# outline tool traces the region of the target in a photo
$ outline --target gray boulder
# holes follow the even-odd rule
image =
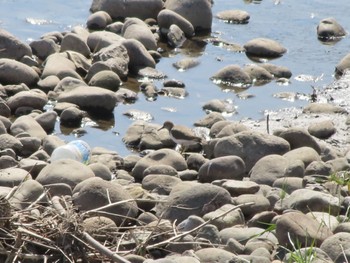
[[[170,149],[161,149],[156,151],[152,152],[141,159],[137,162],[132,172],[133,177],[137,180],[142,180],[144,175],[144,171],[148,168],[154,165],[164,164],[165,165],[169,165],[173,167],[178,171],[181,171],[187,169],[187,164],[185,160],[180,153]]]
[[[119,35],[112,32],[104,31],[96,31],[91,33],[90,33],[87,39],[87,44],[93,53],[97,52],[103,48],[108,47],[108,46],[119,42],[124,39],[123,37]]]
[[[220,81],[224,83],[224,84],[233,85],[250,85],[252,82],[250,76],[237,65],[228,65],[221,69],[212,76],[211,79],[215,81]]]
[[[132,199],[132,197],[121,185],[114,183],[109,182],[97,177],[87,179],[80,183],[74,188],[73,193],[73,201],[79,210],[83,212],[99,208],[113,203],[122,202],[117,205],[110,206],[99,211],[106,212],[105,216],[111,219],[119,226],[124,223],[128,222],[130,218],[136,218],[138,213],[138,209],[137,205],[135,201],[121,202],[128,200]]]
[[[100,11],[104,11],[108,13],[113,19],[117,19],[129,17],[136,17],[144,20],[148,18],[156,18],[158,13],[163,7],[163,0],[146,0],[142,1],[136,0],[131,0],[127,1],[121,0],[93,0],[90,9],[93,12]]]
[[[114,109],[116,105],[117,99],[113,92],[103,88],[88,86],[80,86],[70,91],[63,93],[58,97],[58,102],[67,102],[72,103],[77,105],[84,110],[98,112],[111,113]]]
[[[246,168],[244,162],[240,157],[236,156],[224,156],[222,157],[215,158],[208,161],[202,165],[198,172],[198,181],[205,183],[209,183],[215,180],[228,179],[238,180],[242,180],[244,176]]]
[[[13,35],[7,31],[3,29],[0,29],[0,58],[6,58],[10,59],[19,60],[23,57],[26,56],[32,56],[32,51],[29,45],[23,42]]]
[[[225,10],[217,13],[216,16],[217,18],[225,21],[229,23],[240,24],[245,24],[249,22],[250,16],[248,12],[241,10]]]
[[[210,1],[204,0],[189,0],[185,1],[177,0],[168,0],[165,4],[165,8],[177,13],[189,21],[193,26],[196,31],[205,30],[210,30],[212,25],[212,20],[213,18]]]
[[[312,246],[319,247],[323,241],[332,235],[332,233],[325,225],[321,224],[315,219],[304,214],[300,212],[289,212],[282,215],[277,219],[276,226],[276,236],[278,240],[280,245],[284,246],[291,249],[298,243],[301,247]],[[290,241],[291,240],[296,243],[291,245]]]
[[[77,34],[71,33],[69,33],[65,35],[63,39],[62,39],[60,52],[63,52],[69,50],[77,52],[85,56],[86,57],[90,57],[90,54],[91,52],[87,44],[87,41],[82,37]]]
[[[263,38],[257,38],[247,42],[244,46],[247,55],[249,55],[259,57],[279,57],[283,55],[287,50],[279,43],[271,39]]]
[[[104,11],[97,11],[89,16],[86,23],[88,29],[93,30],[102,30],[106,28],[108,24],[112,23],[112,19],[108,13]]]
[[[280,200],[275,204],[275,209],[280,211],[284,211],[290,209],[294,209],[299,211],[305,213],[312,211],[317,212],[327,212],[333,215],[337,215],[340,210],[340,203],[339,198],[333,196],[329,194],[308,189],[299,189],[292,192],[291,194]]]
[[[167,29],[171,28],[169,27],[174,24],[178,26],[184,33],[186,37],[192,37],[194,34],[194,28],[192,24],[186,19],[179,14],[171,10],[167,9],[162,9],[159,13],[157,17],[158,25],[161,30]]]
[[[39,76],[37,72],[32,68],[22,63],[15,60],[5,58],[1,58],[0,61],[0,83],[5,85],[10,84],[19,84],[23,83],[29,86],[35,85],[39,80]]]
[[[122,30],[122,34],[125,39],[133,39],[137,40],[144,45],[144,47],[148,50],[156,50],[157,48],[157,43],[155,38],[152,32],[146,23],[141,20],[137,18],[133,17],[134,18],[126,18]]]
[[[64,183],[68,185],[73,188],[79,183],[87,179],[95,176],[92,170],[87,166],[81,163],[74,160],[68,159],[62,159],[54,162],[50,164],[43,168],[37,177],[36,180],[43,185],[59,183]]]
[[[12,96],[7,100],[7,104],[11,110],[13,112],[14,112],[20,107],[29,107],[29,108],[42,110],[47,103],[48,102],[48,98],[46,94],[42,91],[38,89],[31,89],[33,90],[19,92]]]
[[[32,41],[30,44],[31,49],[33,50],[33,54],[37,56],[41,59],[44,60],[49,56],[52,54],[57,53],[59,52],[60,48],[60,47],[53,39],[45,38],[46,39],[41,39]]]
[[[20,185],[21,183],[27,179],[32,179],[32,178],[31,174],[27,171],[23,169],[14,167],[10,167],[12,168],[1,169],[0,172],[0,186],[12,187]]]
[[[60,79],[62,79],[66,77],[72,77],[77,79],[81,79],[80,75],[76,72],[76,65],[62,53],[56,53],[51,55],[45,60],[44,67],[41,77],[41,78],[45,78],[52,75],[56,76]]]
[[[21,133],[26,133],[30,135],[32,137],[36,137],[41,139],[46,138],[47,134],[40,124],[32,117],[28,115],[24,115],[16,119],[12,124],[10,128],[10,133],[15,136]]]
[[[302,160],[306,168],[311,162],[316,161],[321,161],[321,157],[320,156],[313,148],[307,147],[301,147],[290,151],[284,154],[283,157],[287,158],[289,160]]]
[[[277,154],[281,155],[289,151],[290,147],[289,143],[285,140],[279,137],[272,135],[265,134],[257,132],[249,131],[244,131],[234,135],[222,138],[218,140],[215,146],[214,151],[214,156],[217,157],[232,155],[235,155],[241,157],[245,163],[246,167],[246,172],[249,172],[258,160],[267,155],[273,154]]]
[[[346,31],[345,30],[335,19],[330,17],[331,18],[326,18],[321,20],[317,27],[317,35],[319,39],[324,40],[329,40],[329,39],[342,37],[346,35]]]
[[[128,40],[123,40],[122,43],[127,50],[128,55],[130,59],[128,66],[130,71],[136,73],[141,69],[147,67],[155,68],[156,63],[155,62],[152,56],[148,52],[142,43],[137,40],[133,39],[126,39]]]
[[[195,187],[184,187],[183,189],[179,183],[176,191],[173,189],[168,198],[167,203],[164,210],[158,211],[159,214],[162,214],[163,218],[173,221],[177,220],[178,223],[184,220],[192,215],[202,216],[205,214],[215,210],[224,205],[231,203],[231,197],[228,191],[220,187],[214,185],[208,184],[198,184],[192,185]]]

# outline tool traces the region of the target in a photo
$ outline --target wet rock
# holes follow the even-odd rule
[[[60,52],[68,51],[68,50],[77,52],[85,56],[86,57],[90,57],[90,50],[85,40],[77,34],[71,33],[69,33],[65,35],[63,39],[62,39]]]
[[[174,24],[170,26],[169,29],[166,34],[168,43],[171,47],[175,48],[177,47],[181,47],[186,40],[185,34],[184,33],[181,29],[181,28]]]
[[[23,42],[13,35],[7,31],[1,28],[0,33],[0,57],[3,58],[18,60],[25,56],[32,56],[32,51],[29,45]]]
[[[144,67],[138,71],[138,75],[140,78],[151,79],[163,79],[167,77],[165,73],[162,72],[155,68],[149,67]]]
[[[245,66],[244,65],[243,71],[245,71],[250,77],[254,84],[259,85],[264,84],[270,82],[273,78],[273,76],[269,71],[262,67],[258,65],[254,64],[250,64]]]
[[[107,70],[103,70],[98,72],[90,79],[90,80],[88,84],[91,86],[95,86],[107,89],[113,91],[117,91],[120,85],[121,85],[121,81],[118,75],[112,71]]]
[[[116,105],[117,99],[113,92],[102,88],[90,86],[80,86],[68,92],[62,93],[58,98],[58,102],[66,102],[73,103],[79,106],[81,109],[89,111],[104,112],[109,113],[113,111]]]
[[[198,1],[192,0],[186,1],[186,2],[178,0],[170,0],[165,3],[165,8],[175,12],[183,17],[189,21],[193,26],[196,31],[205,30],[210,30],[212,25],[212,16],[211,3],[206,0],[202,0]],[[197,12],[193,12],[194,9]]]
[[[30,86],[34,85],[38,82],[39,78],[38,73],[32,68],[18,61],[5,58],[1,58],[0,61],[0,82],[5,85],[8,84],[19,84],[23,83],[28,86]]]
[[[108,24],[109,24],[112,22],[112,18],[111,17],[107,12],[103,11],[98,11],[88,16],[86,24],[88,29],[93,30],[102,30],[106,28]]]
[[[288,141],[292,150],[295,149],[302,147],[309,147],[314,149],[317,153],[321,153],[321,149],[316,140],[309,133],[306,129],[297,127],[294,127],[274,134]]]
[[[322,20],[321,20],[317,27],[317,34],[319,39],[323,40],[327,40],[329,39],[342,37],[346,35],[346,32],[344,28],[333,18],[327,18]]]
[[[280,244],[286,247],[292,249],[291,239],[294,243],[299,242],[300,247],[314,246],[319,247],[323,241],[332,235],[332,233],[327,227],[322,224],[318,224],[317,220],[302,213],[298,212],[289,212],[279,217],[276,223],[276,236]],[[285,233],[289,233],[290,239],[289,241],[289,236]]]
[[[289,160],[302,160],[306,168],[311,162],[316,161],[321,161],[321,159],[319,155],[313,148],[307,147],[301,147],[290,151],[284,154],[283,157],[287,158]]]
[[[214,220],[210,222],[214,225],[220,230],[237,225],[243,225],[245,222],[245,220],[242,212],[240,208],[234,210],[235,206],[231,204],[226,204],[214,211],[208,213],[203,216],[203,219],[207,221],[210,220]],[[226,212],[228,212],[225,216],[219,216],[225,213]],[[233,210],[229,212],[228,211],[230,210]]]
[[[32,137],[36,137],[42,139],[47,136],[47,134],[40,124],[33,118],[32,117],[27,115],[28,116],[22,116],[16,119],[12,124],[10,128],[10,130],[11,134],[15,136],[19,134],[24,132],[28,134]]]
[[[174,176],[163,174],[150,174],[146,176],[145,176],[142,181],[142,187],[147,190],[156,193],[160,194],[167,195],[171,192],[172,188],[177,184],[181,182],[181,179],[178,178]]]
[[[167,29],[171,28],[169,27],[174,24],[178,26],[184,33],[187,38],[192,37],[194,34],[194,28],[192,24],[186,19],[179,14],[171,10],[167,9],[162,9],[159,13],[157,17],[158,25],[161,30]]]
[[[40,183],[43,185],[49,184],[60,183],[65,183],[73,188],[79,183],[91,177],[95,176],[92,170],[87,166],[81,163],[74,160],[68,159],[62,159],[54,162],[48,165],[43,169],[41,171],[36,179]]]
[[[30,180],[26,180],[20,184],[18,188],[15,192],[13,196],[9,199],[10,204],[14,207],[20,210],[24,209],[31,205],[34,201],[38,201],[39,197],[43,196],[39,201],[39,203],[45,203],[46,201],[46,196],[44,187],[39,183],[35,180],[29,179]]]
[[[165,87],[160,90],[159,94],[162,95],[179,99],[182,99],[188,96],[188,92],[183,88],[171,87]]]
[[[332,136],[336,131],[336,129],[332,121],[330,120],[324,120],[326,121],[317,122],[310,124],[308,128],[308,131],[311,135],[316,137],[320,139],[326,139]]]
[[[240,157],[236,156],[225,156],[216,158],[210,160],[203,164],[198,173],[198,179],[200,182],[209,183],[215,180],[228,179],[238,180],[242,180],[245,172],[245,166],[244,162]]]
[[[195,187],[191,187],[181,188],[182,184],[178,184],[177,190],[173,190],[168,197],[168,201],[166,205],[164,210],[158,212],[163,215],[163,218],[168,219],[172,221],[177,220],[177,222],[181,222],[187,218],[191,215],[203,216],[205,214],[215,210],[222,206],[231,202],[231,197],[227,190],[217,186],[208,184],[195,184]],[[182,207],[186,207],[188,209],[182,209]]]
[[[347,113],[346,109],[341,107],[326,103],[311,103],[303,108],[303,113],[326,113],[333,114],[338,113],[342,114]],[[349,57],[350,59],[350,56]]]
[[[187,169],[187,166],[186,162],[179,152],[169,149],[160,149],[149,154],[137,162],[132,172],[132,174],[136,180],[142,180],[144,175],[143,174],[146,169],[151,166],[160,164],[169,165],[173,167],[178,171],[181,171]]]
[[[224,84],[236,86],[234,85],[242,85],[240,86],[250,85],[252,81],[249,75],[237,65],[228,65],[221,69],[212,76],[211,79],[217,82],[220,82]]]
[[[120,0],[114,1],[116,0],[93,0],[90,9],[93,12],[102,11],[106,11],[113,19],[117,19],[129,17],[136,17],[142,19],[152,18],[156,18],[159,11],[163,8],[163,4],[162,0],[149,0],[141,2],[137,0],[131,0],[127,2]]]
[[[105,165],[101,163],[93,163],[89,165],[89,166],[95,175],[95,177],[98,177],[104,179],[102,180],[110,181],[112,178],[112,174],[108,167]]]
[[[231,114],[236,112],[236,108],[233,104],[228,101],[216,99],[212,99],[204,104],[202,108],[206,111],[210,112],[214,111],[215,112]]]
[[[30,46],[32,50],[34,55],[38,56],[41,60],[45,60],[46,58],[52,54],[57,53],[59,52],[60,48],[60,47],[54,40],[47,38],[45,39],[35,40],[30,43]]]
[[[237,24],[246,24],[249,22],[250,16],[248,12],[241,10],[223,10],[225,11],[218,12],[216,15],[217,18],[223,20],[225,20],[225,22]]]
[[[12,96],[8,99],[7,104],[11,110],[13,112],[14,112],[20,107],[29,107],[33,109],[38,109],[42,110],[48,101],[48,98],[46,94],[42,91],[38,89],[33,89],[29,91],[23,91],[19,92]]]
[[[288,196],[282,200],[279,200],[275,205],[275,209],[283,211],[289,209],[294,209],[299,211],[305,213],[312,211],[319,212],[328,212],[332,214],[332,215],[336,215],[340,210],[339,198],[332,196],[332,195],[308,189],[299,189],[294,191]]]
[[[247,55],[251,56],[273,58],[282,56],[287,50],[279,43],[271,39],[263,38],[257,38],[247,42],[244,46]]]
[[[46,133],[50,133],[54,130],[56,122],[57,117],[57,113],[54,111],[47,111],[35,117],[35,119],[46,132]]]
[[[189,69],[195,67],[201,63],[196,59],[192,58],[184,58],[174,63],[173,64],[174,67],[180,71],[184,71]]]
[[[269,72],[276,78],[287,78],[287,79],[291,78],[292,74],[292,72],[287,67],[274,65],[275,64],[264,63],[260,65],[260,66],[264,68]]]
[[[102,207],[111,203],[114,203],[132,199],[131,195],[120,185],[116,183],[111,183],[102,179],[97,177],[94,177],[83,181],[74,188],[73,193],[73,201],[80,211],[87,211],[98,208]],[[114,221],[118,226],[126,222],[125,217],[132,218],[136,218],[138,210],[138,208],[135,201],[128,202],[123,202],[120,204],[108,207],[101,210],[107,212],[106,216]]]
[[[195,121],[194,125],[198,127],[205,127],[209,128],[215,123],[219,121],[222,121],[226,119],[222,116],[222,114],[216,112],[212,112],[206,115],[202,119]]]
[[[122,36],[126,39],[133,39],[137,40],[144,45],[144,47],[148,50],[155,50],[157,49],[157,45],[156,40],[152,32],[146,23],[140,19],[135,17],[131,17],[133,18],[126,18],[126,19],[122,28]]]
[[[51,55],[46,59],[46,60],[42,74],[41,78],[45,78],[52,75],[56,76],[60,79],[62,79],[66,77],[72,77],[77,79],[81,79],[80,75],[76,72],[76,68],[75,64],[62,53],[56,53]]]
[[[236,155],[242,158],[245,163],[246,167],[246,172],[249,172],[250,170],[255,164],[259,159],[267,155],[274,154],[283,154],[289,151],[289,143],[285,140],[279,137],[262,133],[250,131],[244,131],[234,135],[226,137],[219,139],[215,146],[214,151],[214,156],[218,157],[230,155]]]
[[[137,40],[133,39],[126,39],[128,40],[123,40],[122,43],[127,50],[128,55],[130,59],[130,61],[128,65],[130,71],[136,73],[141,69],[146,67],[150,67],[155,68],[155,64],[156,64],[153,58],[147,51],[143,44]]]

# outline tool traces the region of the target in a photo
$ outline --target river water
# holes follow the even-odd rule
[[[350,8],[350,0],[328,1],[324,0],[292,1],[285,0],[241,1],[214,0],[213,13],[230,9],[240,9],[248,12],[251,18],[248,24],[243,25],[229,24],[214,18],[210,37],[217,37],[229,42],[233,42],[243,46],[248,41],[254,38],[263,37],[274,39],[288,49],[287,53],[282,57],[268,62],[278,65],[288,67],[293,74],[289,85],[281,85],[274,81],[262,86],[253,86],[245,90],[237,90],[222,88],[212,82],[209,78],[220,69],[229,64],[236,64],[242,67],[246,64],[253,63],[244,53],[234,52],[198,38],[185,48],[169,50],[157,65],[157,69],[166,74],[169,79],[176,79],[184,82],[189,95],[183,99],[178,99],[160,96],[156,101],[148,101],[140,92],[139,97],[135,104],[125,105],[121,104],[116,107],[114,113],[114,119],[97,123],[89,122],[83,127],[87,133],[81,137],[92,146],[100,146],[119,152],[123,157],[130,153],[121,140],[132,121],[122,114],[128,110],[133,109],[145,111],[151,114],[154,119],[150,122],[162,124],[166,120],[171,120],[175,123],[192,127],[194,122],[204,117],[205,113],[202,109],[203,104],[214,98],[231,101],[237,108],[238,113],[225,117],[230,120],[241,120],[246,118],[263,119],[265,111],[276,110],[289,106],[301,107],[307,103],[307,96],[313,92],[312,86],[319,89],[332,82],[335,65],[350,51],[349,35],[335,43],[322,43],[317,39],[316,28],[321,19],[333,16],[346,30],[350,30],[350,18],[344,11]],[[84,25],[89,14],[90,0],[59,1],[55,0],[0,0],[0,26],[24,41],[29,42],[39,38],[42,34],[52,31],[68,31],[76,25]],[[186,57],[196,58],[200,63],[197,67],[182,71],[178,71],[172,64]],[[301,99],[291,100],[283,100],[272,95],[281,92],[292,92],[304,95]],[[68,130],[61,129],[58,122],[54,133],[67,141],[74,140],[74,135]],[[254,97],[247,99],[239,99],[238,94],[248,94]],[[128,82],[123,84],[124,87],[135,88],[135,84]],[[162,81],[156,81],[157,88],[162,88]]]

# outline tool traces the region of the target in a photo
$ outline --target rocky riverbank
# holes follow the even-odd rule
[[[87,19],[87,27],[74,27],[71,32],[51,32],[27,45],[8,32],[0,29],[0,97],[0,212],[1,240],[0,257],[3,262],[205,262],[344,262],[350,259],[349,180],[349,150],[348,133],[349,91],[350,75],[347,71],[349,58],[345,57],[336,67],[339,79],[311,95],[310,104],[301,109],[291,108],[267,113],[264,121],[243,120],[238,122],[226,120],[223,113],[234,112],[233,107],[215,99],[203,106],[209,113],[202,119],[194,121],[196,134],[204,141],[184,151],[178,148],[166,129],[160,129],[162,124],[149,123],[146,118],[134,122],[123,136],[124,143],[139,153],[123,157],[116,152],[100,147],[93,147],[88,165],[69,159],[49,160],[53,150],[66,143],[52,133],[56,122],[68,127],[79,127],[84,117],[109,118],[116,104],[137,99],[131,90],[120,88],[121,82],[131,76],[135,76],[159,79],[165,77],[156,68],[156,62],[162,58],[160,46],[179,47],[188,39],[210,30],[213,16],[210,1],[177,0],[111,1],[93,1],[91,9],[94,13]],[[228,65],[209,78],[223,85],[244,87],[276,80],[288,81],[292,74],[287,68],[265,63],[258,63],[241,68],[237,65]],[[236,49],[252,57],[273,58],[283,56],[287,49],[272,39],[257,38]],[[150,100],[162,95],[182,97],[186,92],[180,80],[164,80],[164,89],[160,92],[149,82],[141,83],[140,90]],[[342,37],[346,33],[334,19],[321,20],[316,36],[322,39]],[[248,23],[250,17],[246,12],[229,10],[216,15],[221,19],[234,23]],[[195,60],[186,60],[179,67],[195,67]],[[144,113],[128,112],[132,115]]]

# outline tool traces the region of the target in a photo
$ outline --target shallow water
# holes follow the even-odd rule
[[[345,14],[344,10],[350,7],[349,0],[340,0],[336,2],[321,0],[297,1],[278,0],[256,1],[237,1],[215,0],[213,7],[213,13],[230,9],[238,9],[247,11],[251,17],[249,23],[244,25],[228,24],[214,17],[211,37],[218,37],[226,41],[243,45],[249,40],[259,37],[266,37],[279,41],[288,51],[284,56],[268,62],[274,64],[288,67],[292,72],[293,76],[289,85],[281,85],[274,82],[260,86],[253,86],[245,90],[223,89],[209,79],[215,72],[229,64],[237,64],[241,66],[253,62],[243,53],[233,52],[198,39],[189,43],[186,48],[176,49],[166,53],[157,65],[157,69],[165,73],[169,79],[177,79],[184,82],[189,95],[183,99],[178,99],[160,96],[156,101],[150,102],[140,92],[138,101],[134,104],[128,105],[118,105],[115,109],[113,119],[96,124],[92,122],[87,123],[84,128],[87,132],[82,138],[92,146],[101,146],[119,152],[123,157],[131,152],[123,145],[122,138],[127,128],[134,122],[122,114],[129,109],[136,109],[148,112],[155,118],[151,122],[162,124],[165,120],[173,120],[174,123],[192,126],[194,122],[205,116],[202,105],[213,98],[230,100],[237,108],[238,113],[230,116],[226,116],[227,119],[236,120],[247,118],[259,119],[264,118],[264,112],[291,106],[301,107],[309,102],[305,100],[286,101],[272,96],[278,92],[295,92],[307,95],[312,93],[312,85],[319,89],[333,81],[334,66],[349,52],[349,35],[334,44],[324,44],[317,39],[316,28],[320,20],[329,17],[334,17],[346,30],[350,30],[350,17]],[[71,27],[84,24],[89,14],[90,0],[61,1],[55,0],[0,0],[1,5],[0,14],[0,26],[25,41],[29,42],[50,31],[69,31]],[[201,63],[196,67],[183,71],[178,71],[172,64],[186,57],[194,57]],[[57,135],[68,141],[74,138],[70,131],[61,129],[58,124],[55,131]],[[249,93],[255,97],[243,100],[237,97],[238,93]],[[318,81],[302,81],[300,75],[309,75]],[[162,81],[156,81],[157,88],[162,88]],[[124,87],[131,87],[131,83],[124,83]],[[170,108],[175,111],[165,110]]]

